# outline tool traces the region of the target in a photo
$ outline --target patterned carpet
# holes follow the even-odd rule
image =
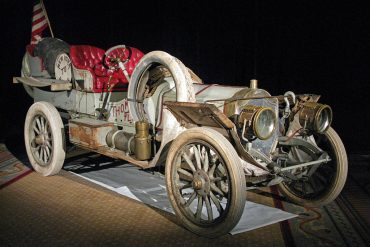
[[[292,239],[290,241],[298,246],[301,246],[297,243],[305,243],[304,246],[367,246],[366,236],[361,236],[360,232],[356,231],[356,227],[352,223],[350,217],[352,216],[346,214],[344,210],[341,206],[347,207],[347,205],[343,205],[339,206],[338,200],[342,200],[339,197],[337,200],[325,206],[318,208],[311,208],[298,206],[294,204],[283,202],[284,208],[287,211],[295,213],[299,215],[298,219],[288,221]]]
[[[93,246],[107,245],[128,246],[288,246],[369,246],[370,212],[369,177],[370,169],[368,156],[352,156],[350,162],[349,177],[344,190],[336,201],[326,206],[318,208],[305,208],[289,203],[277,192],[276,188],[247,191],[247,198],[252,201],[270,206],[274,206],[299,215],[299,217],[233,236],[227,235],[212,240],[199,237],[182,228],[177,221],[176,217],[116,194],[64,171],[56,176],[45,178],[33,172],[28,167],[24,152],[13,144],[8,145],[9,151],[4,144],[0,144],[0,242],[2,246],[37,245],[42,246],[46,245],[61,246],[69,245],[76,246],[86,245]]]
[[[18,159],[13,156],[11,152],[9,152],[5,145],[0,143],[0,189],[30,173],[32,170],[26,166],[21,163]]]

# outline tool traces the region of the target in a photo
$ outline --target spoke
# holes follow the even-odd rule
[[[39,147],[35,148],[35,150],[33,152],[33,153],[37,158],[41,158],[40,157],[39,151],[40,147]]]
[[[206,206],[208,216],[208,220],[212,221],[213,219],[213,214],[211,204],[209,199],[208,196],[205,196],[204,199]]]
[[[194,191],[190,197],[189,199],[184,206],[187,207],[189,207],[192,202],[193,202],[197,195],[195,191]]]
[[[48,147],[49,146],[45,146],[45,150],[48,158],[49,160],[51,153]]]
[[[33,130],[38,134],[40,134],[40,131],[35,124],[36,124],[34,121],[33,126]]]
[[[42,128],[39,117],[38,117],[34,120],[36,120],[36,123],[39,130],[42,131]]]
[[[192,187],[192,184],[190,183],[186,183],[188,184],[177,184],[177,186],[180,191],[184,189],[186,189]]]
[[[193,178],[182,176],[181,178],[181,182],[182,181],[192,182],[193,180]]]
[[[224,165],[222,164],[217,167],[219,169],[216,171],[220,171],[218,173],[218,176],[222,176],[220,175],[226,176],[226,169]]]
[[[45,131],[45,119],[42,117],[40,117],[41,126],[41,130],[44,131]]]
[[[50,143],[48,139],[46,142],[47,147],[48,147],[51,151],[52,147]]]
[[[211,190],[215,192],[224,197],[224,193],[213,183],[211,185]]]
[[[42,162],[43,160],[43,149],[40,149],[39,152],[39,158]]]
[[[31,146],[32,149],[34,149],[33,152],[36,152],[42,147],[38,145],[35,147]]]
[[[209,159],[207,150],[206,149],[204,156],[203,164],[204,163],[203,169],[206,173],[208,171],[209,167]]]
[[[176,169],[178,170],[178,172],[192,179],[193,177],[193,175],[189,172],[181,168]]]
[[[215,182],[224,181],[227,179],[227,176],[221,176],[223,177],[219,177],[213,178],[212,177],[211,182]]]
[[[219,201],[215,195],[214,195],[212,191],[210,193],[210,197],[215,205],[220,215],[221,215],[221,214],[223,211],[223,209]]]
[[[185,153],[184,152],[182,156],[193,172],[197,171],[196,170],[193,163],[190,159],[188,155]]]
[[[208,174],[209,176],[213,176],[216,166],[216,164],[213,164],[210,169]]]
[[[198,148],[194,145],[193,144],[195,159],[196,157],[196,162],[198,170],[199,170],[203,169],[201,167],[200,154]]]
[[[201,196],[199,194],[198,196],[198,202],[196,214],[196,220],[200,221],[202,212],[203,204],[203,200]]]
[[[40,149],[38,151],[38,156],[41,161],[43,161],[43,150],[40,145]]]
[[[46,148],[43,148],[44,158],[44,162],[47,163],[48,159],[47,153],[45,149]]]

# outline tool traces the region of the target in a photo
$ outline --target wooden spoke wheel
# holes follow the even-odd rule
[[[204,128],[193,128],[184,132],[175,139],[171,146],[167,157],[166,168],[166,181],[168,194],[173,208],[185,227],[197,234],[208,237],[215,237],[229,232],[238,222],[243,212],[245,203],[245,176],[240,164],[239,156],[228,140],[215,130]]]
[[[30,107],[27,113],[24,131],[26,151],[31,164],[35,170],[45,176],[53,175],[59,172],[63,165],[65,157],[65,136],[63,123],[59,114],[55,107],[49,103],[45,102],[37,102]]]
[[[280,191],[290,200],[298,204],[308,206],[319,206],[327,204],[334,200],[339,194],[343,188],[347,177],[348,164],[346,151],[340,138],[332,128],[329,128],[324,134],[315,134],[312,138],[314,139],[317,146],[328,154],[331,160],[330,162],[318,165],[314,165],[303,169],[290,171],[295,175],[301,177],[297,180],[286,181],[279,184]],[[292,146],[289,151],[289,157],[293,160],[301,163],[313,161],[312,157],[308,154],[308,150],[297,146]]]

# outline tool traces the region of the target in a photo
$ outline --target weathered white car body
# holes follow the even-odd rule
[[[25,125],[25,139],[28,155],[35,170],[46,176],[55,174],[61,169],[64,160],[65,130],[67,130],[70,142],[80,147],[115,158],[128,161],[143,168],[165,165],[168,194],[176,213],[187,228],[200,235],[212,237],[228,232],[238,221],[244,208],[246,186],[258,187],[278,184],[283,194],[295,202],[307,205],[322,205],[334,200],[343,187],[347,173],[347,160],[344,147],[338,136],[330,126],[332,114],[329,106],[317,103],[318,95],[296,95],[290,92],[277,96],[272,96],[265,90],[258,88],[257,81],[252,79],[249,87],[204,84],[192,71],[184,66],[178,59],[163,51],[153,51],[139,58],[131,72],[127,65],[132,57],[126,54],[126,46],[117,46],[106,51],[102,63],[106,63],[111,73],[106,87],[101,87],[99,92],[94,91],[96,76],[91,68],[81,69],[66,50],[56,54],[55,71],[42,69],[46,60],[27,52],[23,61],[22,76],[13,78],[15,83],[22,82],[36,103],[29,110]],[[110,87],[113,72],[127,79],[128,90],[117,91]],[[62,63],[69,72],[59,74],[57,66]],[[58,62],[58,56],[68,56]]]

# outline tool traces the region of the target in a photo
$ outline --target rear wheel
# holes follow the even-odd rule
[[[320,206],[328,204],[338,196],[343,188],[347,177],[348,164],[346,151],[340,138],[333,128],[329,128],[324,134],[315,134],[313,137],[317,146],[328,154],[331,160],[327,163],[315,166],[314,165],[307,169],[297,170],[290,171],[295,175],[301,175],[299,180],[286,181],[279,184],[279,189],[287,198],[295,203],[306,206]],[[292,160],[297,161],[300,163],[312,161],[312,157],[308,154],[308,150],[298,146],[293,146],[289,151],[288,157]]]
[[[176,214],[186,228],[199,235],[209,237],[216,237],[220,235],[228,233],[238,222],[243,212],[246,198],[245,195],[245,178],[244,173],[240,165],[239,157],[234,149],[227,139],[215,130],[203,128],[193,128],[184,132],[175,139],[171,146],[167,157],[166,168],[166,182],[168,194],[173,208]]]
[[[58,112],[54,106],[47,102],[35,102],[29,109],[27,113],[24,130],[25,144],[28,157],[31,164],[35,170],[45,176],[54,175],[60,171],[63,165],[65,157],[65,136],[63,123]]]

